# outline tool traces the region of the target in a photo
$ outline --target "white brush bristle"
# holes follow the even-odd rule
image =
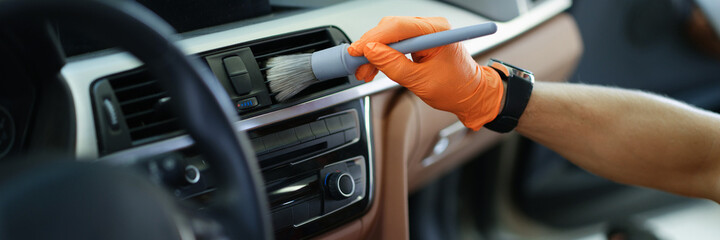
[[[318,81],[312,71],[311,64],[311,58],[312,54],[293,54],[295,55],[290,55],[274,57],[269,59],[266,66],[269,67],[266,74],[271,93],[278,93],[275,97],[276,100],[282,102],[292,97],[309,86],[317,82]]]

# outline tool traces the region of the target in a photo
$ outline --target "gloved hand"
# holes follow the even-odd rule
[[[493,120],[500,113],[504,90],[502,80],[496,71],[488,67],[478,65],[460,43],[455,43],[418,52],[412,54],[413,61],[408,60],[405,55],[385,45],[409,38],[450,29],[450,25],[445,18],[437,17],[426,18],[416,17],[384,17],[377,26],[364,34],[359,40],[352,43],[348,50],[349,54],[353,56],[365,56],[371,63],[360,66],[356,72],[356,77],[367,82],[371,81],[379,70],[384,72],[388,77],[413,92],[431,107],[456,114],[465,126],[474,130],[478,130],[485,124]]]

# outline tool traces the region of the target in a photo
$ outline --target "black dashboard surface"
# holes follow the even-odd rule
[[[190,0],[137,0],[137,1],[154,12],[170,24],[177,32],[182,33],[209,27],[239,21],[272,13],[269,0],[208,0],[204,1]],[[110,45],[95,41],[96,40],[80,33],[76,30],[68,26],[58,25],[56,30],[59,36],[63,49],[68,56],[72,56],[99,50],[110,48]]]

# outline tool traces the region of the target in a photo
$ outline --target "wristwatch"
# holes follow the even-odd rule
[[[504,106],[502,110],[494,120],[484,125],[484,127],[497,132],[504,133],[511,131],[517,126],[518,122],[528,103],[534,84],[534,76],[531,72],[514,66],[492,58],[487,65],[497,71],[507,86],[505,95]]]

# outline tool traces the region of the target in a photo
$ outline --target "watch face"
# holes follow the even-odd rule
[[[495,59],[491,59],[488,63],[488,67],[489,66],[498,70],[504,73],[508,77],[512,77],[514,76],[519,77],[529,82],[534,83],[534,77],[532,72],[526,70],[501,61]]]
[[[8,111],[2,107],[0,107],[0,159],[9,153],[13,145],[15,136],[15,126],[12,118]]]

